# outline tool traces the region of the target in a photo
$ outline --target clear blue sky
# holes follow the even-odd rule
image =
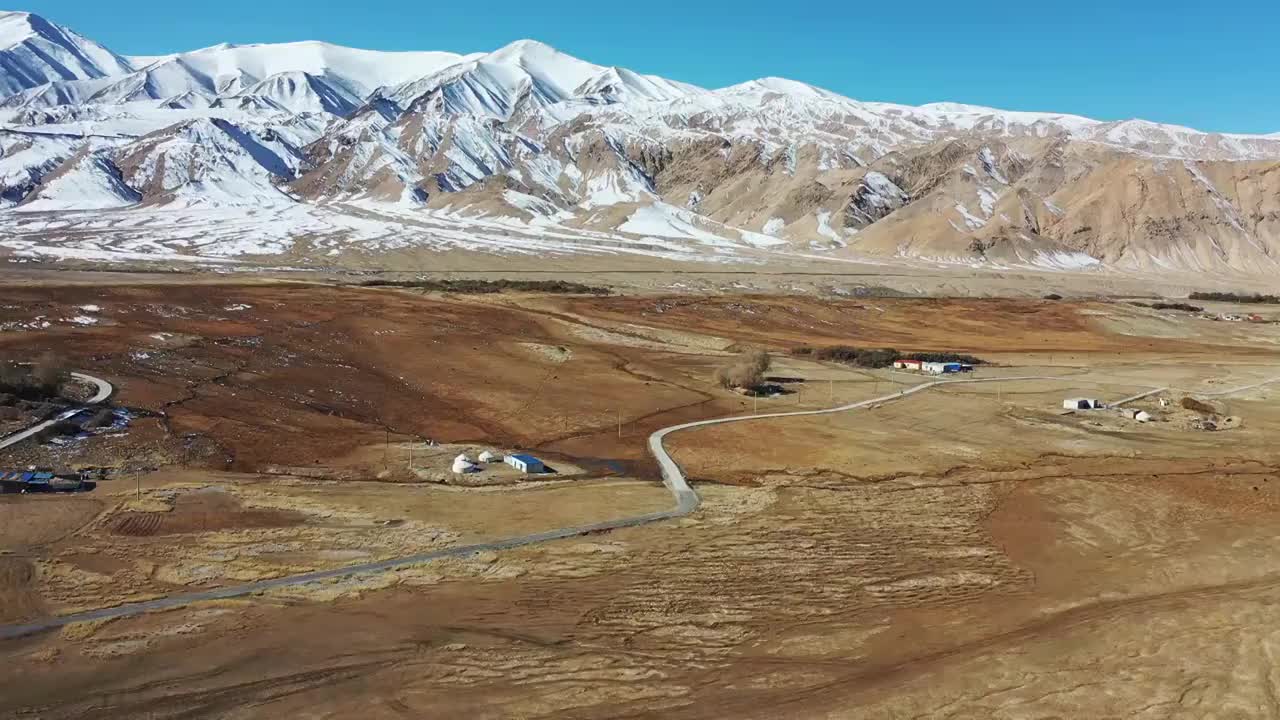
[[[821,86],[858,99],[910,103],[953,101],[1013,109],[1071,112],[1104,119],[1142,118],[1218,131],[1280,133],[1280,52],[1276,52],[1280,13],[1278,0],[1128,0],[1059,2],[906,0],[887,2],[664,0],[589,3],[566,0],[442,0],[339,2],[328,0],[223,0],[193,4],[170,0],[39,0],[24,8],[81,32],[122,54],[154,54],[199,48],[220,42],[247,43],[317,39],[350,46],[390,50],[488,51],[519,38],[535,38],[596,64],[617,65],[714,88],[766,75],[783,76]]]

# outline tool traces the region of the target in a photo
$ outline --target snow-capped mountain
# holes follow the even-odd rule
[[[1224,135],[1141,121],[1106,122],[1065,114],[1008,111],[951,103],[911,106],[859,101],[799,82],[771,76],[714,91],[622,68],[596,65],[527,39],[486,53],[376,52],[313,42],[243,46],[223,45],[172,55],[126,57],[32,14],[0,12],[0,203],[22,228],[38,227],[30,218],[52,210],[136,213],[178,208],[323,207],[335,212],[384,213],[412,238],[414,223],[495,222],[533,234],[560,233],[580,247],[700,254],[793,252],[912,257],[948,262],[1032,264],[1046,267],[1221,268],[1273,272],[1280,245],[1280,135]],[[296,236],[314,244],[315,227]]]
[[[98,78],[128,73],[133,69],[129,61],[95,42],[30,13],[7,12],[0,15],[0,91],[9,94],[48,83]]]

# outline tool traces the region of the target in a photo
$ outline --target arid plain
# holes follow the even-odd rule
[[[55,718],[217,717],[822,718],[1265,717],[1279,715],[1280,591],[1278,467],[1280,311],[1207,303],[1203,313],[1145,308],[1120,299],[939,299],[765,295],[450,293],[298,283],[173,285],[151,283],[11,285],[0,304],[0,352],[8,359],[50,352],[116,385],[112,405],[130,410],[129,429],[58,446],[28,442],[5,450],[5,464],[104,469],[106,477],[88,494],[0,497],[0,620],[5,626],[127,603],[665,510],[673,503],[646,448],[654,430],[702,418],[826,408],[893,394],[930,380],[919,374],[808,360],[793,348],[839,346],[974,354],[986,361],[968,379],[842,413],[756,420],[678,432],[666,443],[704,501],[692,515],[635,527],[345,577],[110,621],[86,622],[0,641],[6,672],[0,715]],[[549,480],[437,483],[446,454],[528,450],[561,471]],[[715,385],[715,370],[749,347],[770,350],[783,393],[755,399]],[[1065,413],[1063,398],[1123,399],[1151,392],[1129,405],[1156,416],[1143,424],[1113,410]],[[1181,400],[1191,397],[1236,420],[1211,432]],[[1255,312],[1260,323],[1209,319]]]

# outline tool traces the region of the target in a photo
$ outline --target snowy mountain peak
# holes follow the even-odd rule
[[[66,41],[67,31],[51,23],[42,17],[28,12],[16,11],[0,11],[0,47],[11,48],[29,39],[40,38],[48,42],[60,43]]]
[[[660,102],[674,100],[683,96],[705,94],[707,91],[692,85],[671,81],[655,76],[645,76],[625,68],[613,67],[606,68],[576,88],[573,94],[578,97],[600,100],[611,103],[622,103],[634,101]]]
[[[484,66],[504,66],[521,70],[534,81],[559,99],[570,97],[572,91],[605,68],[586,62],[538,41],[525,39],[513,42],[479,59],[479,63]]]
[[[838,100],[849,100],[841,95],[801,82],[778,77],[765,77],[726,88],[721,92],[728,94],[779,94],[799,98]]]
[[[0,19],[0,90],[6,95],[58,81],[75,81],[128,73],[134,70],[127,60],[95,42],[32,13],[22,12],[2,12]]]
[[[558,56],[571,57],[549,45],[533,39],[521,39],[512,42],[488,54],[487,59],[496,62],[515,62],[519,63],[530,61],[536,64],[541,61],[551,60]]]
[[[1021,262],[1048,254],[1056,263],[1118,260],[1186,267],[1280,262],[1280,231],[1275,230],[1277,185],[1253,164],[1280,162],[1280,136],[1220,135],[1142,121],[1105,122],[1064,114],[1007,111],[955,103],[911,106],[859,101],[798,81],[770,76],[715,90],[582,60],[536,40],[519,40],[488,53],[379,52],[310,41],[279,44],[217,45],[190,52],[128,58],[28,13],[0,13],[0,206],[22,214],[85,210],[83,222],[103,222],[103,232],[75,232],[78,241],[116,232],[117,214],[189,207],[283,208],[281,218],[359,202],[362,213],[403,213],[407,223],[386,237],[413,237],[407,226],[442,216],[460,242],[473,242],[458,224],[484,218],[502,230],[484,245],[504,252],[516,235],[539,238],[533,247],[686,254],[689,242],[732,254],[745,247]],[[1114,189],[1136,177],[1144,189],[1140,207]],[[0,212],[0,234],[28,232],[11,215]],[[138,248],[133,225],[119,222],[123,247]],[[291,238],[316,234],[285,229],[276,251],[289,252]],[[341,253],[349,228],[325,249]],[[250,235],[273,223],[254,219]],[[217,251],[234,255],[242,245],[223,245]]]

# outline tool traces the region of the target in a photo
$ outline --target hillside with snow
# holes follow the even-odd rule
[[[578,59],[536,41],[521,40],[488,53],[380,52],[313,42],[213,47],[183,53],[129,57],[30,13],[0,13],[0,222],[6,234],[0,252],[24,257],[253,259],[288,254],[303,263],[339,262],[344,256],[457,249],[508,254],[612,253],[700,259],[875,258],[1053,270],[1174,270],[1274,273],[1280,244],[1280,135],[1228,135],[1142,121],[1104,122],[1067,114],[1015,112],[951,103],[911,106],[858,101],[803,83],[771,76],[715,90]],[[270,229],[250,224],[271,217]]]

